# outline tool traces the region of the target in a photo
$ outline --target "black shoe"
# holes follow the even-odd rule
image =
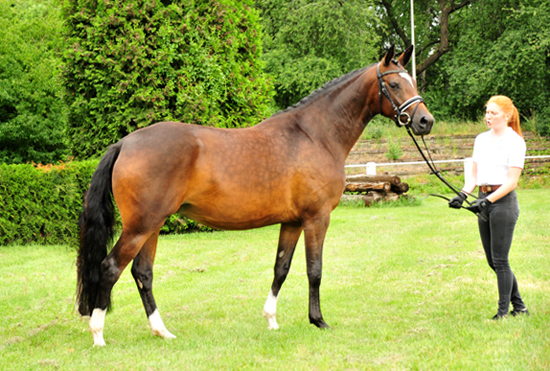
[[[525,308],[521,310],[512,310],[510,313],[511,315],[515,317],[515,316],[522,315],[530,316],[529,311],[528,312],[527,308]]]
[[[508,318],[508,315],[507,314],[501,315],[503,314],[496,314],[496,315],[492,317],[492,320],[498,321],[499,320]]]

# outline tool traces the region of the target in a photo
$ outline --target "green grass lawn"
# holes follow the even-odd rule
[[[519,190],[521,211],[511,255],[511,265],[518,279],[521,292],[532,316],[495,322],[490,320],[497,310],[496,276],[487,266],[478,235],[475,217],[466,210],[450,210],[442,199],[428,198],[418,206],[381,208],[338,207],[333,213],[324,251],[324,266],[321,301],[324,317],[332,330],[321,331],[308,323],[308,288],[302,239],[298,246],[291,271],[279,297],[278,314],[279,331],[269,331],[261,312],[272,281],[278,231],[276,226],[251,231],[165,236],[160,239],[155,269],[155,297],[166,326],[177,338],[170,341],[152,337],[138,293],[128,268],[113,290],[114,309],[107,317],[105,331],[106,348],[93,348],[87,322],[79,317],[74,308],[75,290],[75,252],[64,246],[0,246],[0,370],[253,370],[541,370],[550,368],[550,230],[549,225],[550,189]]]

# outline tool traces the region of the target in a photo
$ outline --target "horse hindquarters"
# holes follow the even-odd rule
[[[86,196],[84,211],[81,216],[81,245],[77,261],[78,271],[78,296],[79,310],[82,315],[91,315],[90,327],[94,340],[94,345],[105,345],[103,338],[103,331],[106,311],[110,304],[112,288],[118,280],[122,272],[132,259],[136,258],[144,245],[146,246],[144,252],[138,259],[133,273],[145,307],[153,333],[165,337],[174,337],[166,329],[157,311],[152,294],[152,268],[156,247],[158,233],[164,221],[164,212],[151,214],[151,209],[143,210],[134,198],[130,197],[132,189],[128,187],[129,183],[120,183],[120,169],[128,169],[128,155],[126,149],[122,151],[123,144],[120,142],[110,147],[98,166]],[[115,197],[123,222],[123,232],[112,250],[107,256],[107,244],[113,233],[114,218],[111,197],[112,190],[122,189],[123,195],[115,193]]]

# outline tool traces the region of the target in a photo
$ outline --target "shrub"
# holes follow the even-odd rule
[[[539,136],[550,136],[550,109],[549,107],[545,107],[540,115],[537,115],[537,119],[535,123],[535,130]]]
[[[212,228],[205,226],[194,221],[180,216],[175,214],[166,219],[165,223],[161,229],[160,234],[180,234],[194,232],[209,232],[214,231]]]
[[[67,0],[64,7],[68,28],[68,49],[65,55],[64,79],[67,90],[67,102],[70,106],[68,129],[73,154],[80,158],[87,158],[103,152],[106,147],[133,131],[159,121],[173,120],[218,127],[241,127],[253,125],[265,117],[272,89],[268,80],[263,74],[260,61],[261,37],[258,12],[251,6],[253,0],[199,0],[193,1],[99,0],[95,1]]]
[[[403,156],[403,151],[401,148],[399,139],[389,139],[387,143],[388,145],[386,156],[389,160],[397,160]]]
[[[78,218],[82,208],[82,196],[88,188],[92,175],[98,165],[98,160],[90,160],[82,162],[61,163],[55,166],[30,164],[16,165],[0,164],[0,246],[13,243],[20,244],[34,242],[48,244],[69,244],[75,247],[78,243]],[[192,221],[183,219],[175,214],[168,218],[160,233],[184,233],[198,231],[209,231],[213,230]],[[118,213],[116,218],[120,221]]]
[[[37,242],[50,244],[65,243],[74,243],[78,235],[77,222],[82,205],[82,196],[87,187],[98,161],[87,161],[80,163],[74,162],[51,167],[36,167],[30,164],[20,165],[12,165],[0,164],[0,244]]]
[[[52,0],[37,2],[30,0],[0,1],[0,162],[10,163],[43,162],[55,162],[65,158],[67,150],[64,139],[64,130],[66,123],[66,108],[63,102],[61,82],[58,77],[60,61],[57,50],[61,41],[60,29],[62,24],[59,10],[54,6]]]

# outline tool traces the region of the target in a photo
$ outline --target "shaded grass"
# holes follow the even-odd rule
[[[93,348],[86,321],[80,319],[74,309],[75,276],[75,253],[63,246],[20,246],[0,247],[0,370],[108,369],[112,370],[261,369],[316,370],[352,369],[371,370],[441,369],[446,370],[482,369],[541,370],[550,367],[550,311],[547,298],[550,292],[548,271],[550,232],[548,228],[549,189],[519,190],[521,213],[511,254],[511,263],[532,316],[496,322],[488,320],[497,310],[496,278],[486,264],[477,232],[475,218],[465,211],[450,210],[442,199],[426,199],[419,206],[396,208],[370,208],[339,207],[333,212],[324,252],[324,270],[321,299],[324,318],[333,329],[322,332],[307,322],[307,282],[303,241],[299,242],[289,276],[281,292],[278,309],[279,331],[268,331],[261,311],[271,283],[278,233],[276,226],[251,231],[207,233],[161,237],[155,267],[155,293],[159,309],[169,330],[179,337],[170,342],[151,336],[137,290],[128,268],[113,290],[114,311],[107,316],[105,335],[107,348]]]

